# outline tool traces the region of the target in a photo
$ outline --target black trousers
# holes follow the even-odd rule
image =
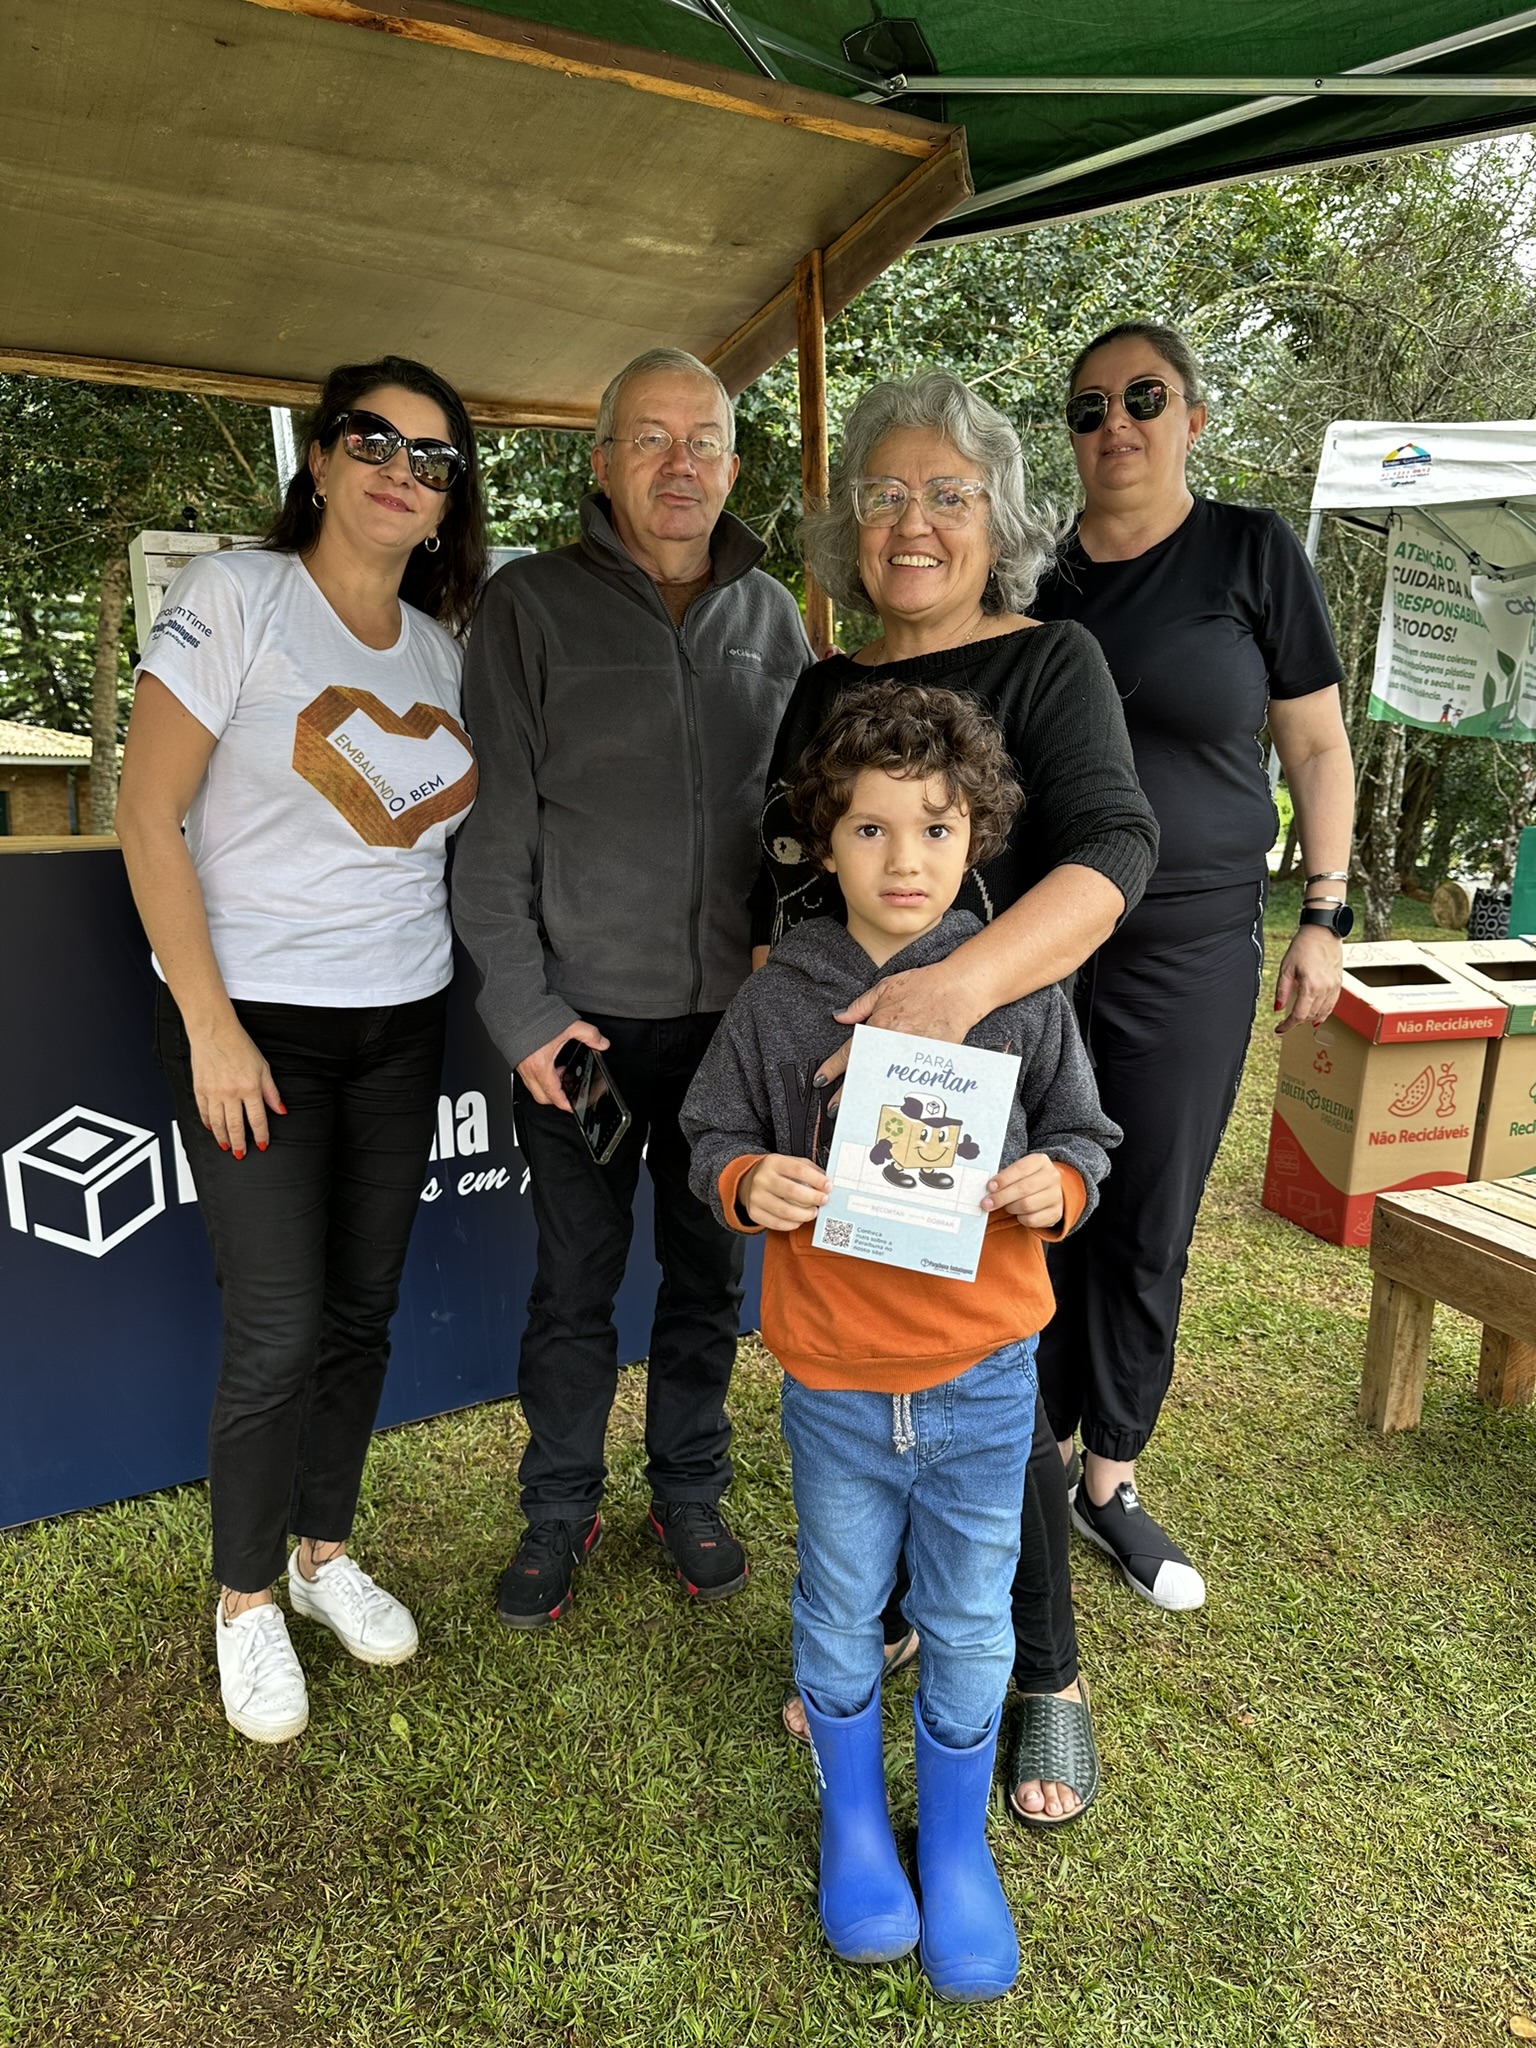
[[[1250,1037],[1263,964],[1263,889],[1256,883],[1145,899],[1078,975],[1078,1008],[1105,1111],[1125,1130],[1095,1214],[1082,1229],[1046,1254],[1058,1307],[1038,1346],[1040,1385],[1055,1437],[1064,1439],[1080,1427],[1085,1448],[1112,1460],[1134,1459],[1152,1433],[1169,1385],[1191,1237],[1208,1175],[1235,1100]]]
[[[643,1152],[654,1187],[654,1248],[662,1274],[651,1331],[646,1406],[647,1480],[657,1501],[717,1500],[731,1479],[730,1432],[724,1405],[734,1362],[742,1294],[744,1238],[724,1228],[688,1187],[689,1152],[677,1122],[681,1104],[720,1017],[717,1012],[660,1020],[589,1017],[611,1042],[604,1058],[633,1121],[612,1160],[598,1168],[569,1112],[535,1103],[520,1082],[515,1089],[517,1132],[528,1165],[538,1238],[537,1271],[520,1352],[518,1391],[531,1436],[519,1472],[523,1510],[530,1519],[587,1520],[598,1508],[605,1478],[604,1439],[617,1384],[617,1338],[612,1312],[633,1236],[633,1204]]]
[[[288,1533],[334,1543],[348,1538],[389,1355],[389,1329],[433,1135],[444,1035],[446,992],[412,1004],[370,1009],[341,1009],[236,1001],[237,1016],[270,1065],[288,1114],[270,1116],[270,1149],[238,1159],[221,1151],[197,1114],[187,1034],[175,1003],[162,985],[157,994],[156,1053],[174,1095],[178,1123],[213,1250],[223,1309],[223,1359],[208,1436],[214,1572],[221,1584],[241,1593],[265,1590],[283,1570]]]

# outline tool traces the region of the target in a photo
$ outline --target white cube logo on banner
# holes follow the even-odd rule
[[[153,1131],[76,1104],[0,1154],[9,1222],[13,1229],[97,1259],[166,1210],[160,1140]]]

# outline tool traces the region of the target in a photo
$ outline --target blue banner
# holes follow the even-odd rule
[[[0,1008],[0,1526],[198,1479],[205,1473],[205,1435],[219,1357],[219,1308],[210,1255],[164,1081],[152,1057],[153,974],[119,854],[113,848],[0,854],[5,1003]],[[407,1264],[380,1427],[511,1394],[534,1257],[534,1226],[513,1125],[509,1074],[477,1020],[468,973],[454,985],[436,1139]],[[616,1308],[621,1360],[645,1356],[658,1275],[652,1254],[649,1183],[642,1175],[632,1256]],[[742,1327],[757,1325],[756,1259],[752,1261]]]

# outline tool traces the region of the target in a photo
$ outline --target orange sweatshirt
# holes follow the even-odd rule
[[[1055,1309],[1041,1244],[1067,1236],[1087,1205],[1086,1184],[1075,1168],[1057,1161],[1066,1205],[1060,1226],[1044,1234],[1022,1226],[1006,1211],[990,1215],[976,1278],[968,1283],[817,1249],[812,1243],[813,1223],[788,1232],[766,1232],[761,1302],[763,1340],[789,1375],[812,1388],[911,1393],[950,1380],[1003,1346],[1039,1332]],[[740,1183],[763,1154],[747,1154],[730,1161],[718,1178],[721,1213],[732,1228],[756,1235],[736,1205]]]

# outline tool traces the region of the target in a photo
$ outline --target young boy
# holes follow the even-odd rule
[[[1013,1657],[1009,1599],[1034,1411],[1036,1334],[1053,1309],[1040,1240],[1065,1235],[1090,1210],[1120,1131],[1102,1113],[1071,1011],[1059,988],[1047,988],[991,1013],[969,1033],[966,1043],[1022,1056],[1002,1164],[982,1204],[990,1213],[977,1279],[971,1284],[814,1249],[810,1234],[826,1195],[832,1113],[812,1077],[848,1033],[833,1017],[875,978],[938,962],[979,928],[971,914],[950,909],[966,873],[1001,850],[1021,799],[998,732],[974,700],[943,689],[875,684],[848,693],[800,762],[790,802],[808,854],[838,876],[848,920],[812,919],[791,930],[731,1004],[686,1098],[681,1125],[693,1148],[692,1187],[732,1229],[768,1232],[762,1288],[762,1335],[783,1366],[782,1421],[792,1463],[800,1567],[792,1598],[794,1671],[813,1741],[822,1805],[820,1913],[830,1945],[847,1960],[887,1961],[919,1943],[923,1966],[939,1994],[966,2001],[1002,1995],[1017,1973],[1017,1938],[984,1836],[999,1717]],[[922,1682],[915,1710],[920,1912],[896,1852],[886,1808],[880,1723],[881,1613],[905,1547],[912,1585],[904,1609],[921,1636]]]

